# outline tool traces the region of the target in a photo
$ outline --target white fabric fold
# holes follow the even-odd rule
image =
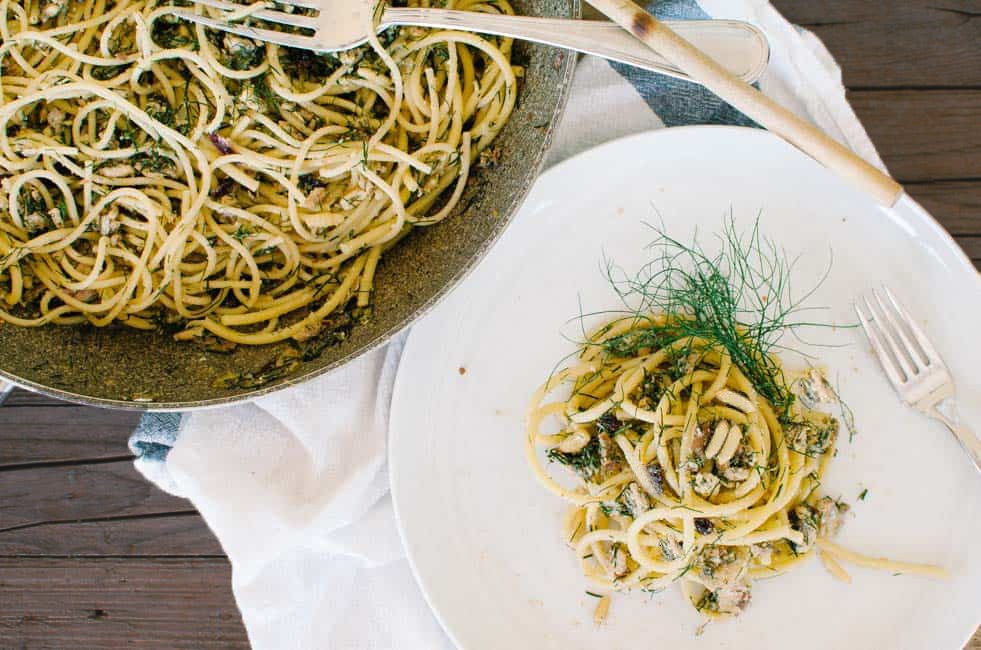
[[[233,566],[233,590],[254,648],[344,648],[433,648],[444,644],[444,637],[412,578],[400,542],[391,505],[385,461],[388,414],[392,386],[402,346],[401,339],[336,372],[302,386],[239,406],[197,412],[184,418],[177,444],[167,458],[168,473],[181,494],[190,498],[218,537]]]

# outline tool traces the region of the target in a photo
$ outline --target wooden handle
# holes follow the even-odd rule
[[[587,0],[596,8],[687,74],[762,126],[778,135],[870,195],[879,203],[888,207],[894,205],[902,193],[902,187],[886,174],[864,160],[814,126],[778,104],[747,83],[733,76],[713,60],[630,0]]]

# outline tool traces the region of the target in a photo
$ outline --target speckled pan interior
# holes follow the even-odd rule
[[[46,327],[33,330],[0,325],[0,375],[22,385],[64,399],[108,407],[161,410],[214,406],[247,399],[287,387],[335,369],[382,344],[428,310],[466,275],[502,234],[539,173],[553,130],[565,105],[575,63],[575,55],[545,46],[515,43],[514,60],[527,66],[515,111],[496,142],[502,157],[495,169],[475,169],[456,214],[435,226],[414,230],[382,259],[377,277],[374,313],[368,322],[354,327],[348,339],[300,365],[286,376],[255,389],[218,389],[214,381],[224,374],[255,371],[281,355],[288,343],[257,347],[240,347],[232,354],[205,352],[198,345],[177,343],[168,334],[117,328]],[[526,15],[580,17],[580,0],[516,0],[516,12]]]

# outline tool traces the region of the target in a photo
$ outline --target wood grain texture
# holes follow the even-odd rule
[[[939,221],[944,228],[953,235],[981,235],[981,181],[955,182],[908,183],[905,190]]]
[[[52,522],[79,521],[141,516],[194,510],[189,501],[166,494],[145,480],[135,469],[129,459],[105,463],[90,463],[68,466],[48,466],[0,471],[0,535],[5,530],[43,525]],[[88,410],[94,420],[98,418],[98,410]],[[118,442],[121,449],[125,449],[125,435]]]
[[[75,405],[68,402],[62,401],[55,398],[25,390],[15,390],[8,398],[3,407],[40,406],[49,406],[69,408]]]
[[[128,450],[120,444],[132,431],[139,417],[137,413],[103,410],[94,410],[78,405],[56,406],[47,405],[43,399],[24,406],[19,398],[25,391],[17,391],[3,408],[4,427],[0,427],[0,467],[17,464],[109,459],[129,455]]]
[[[981,6],[977,0],[895,0],[889,3],[878,0],[855,0],[824,2],[809,0],[773,0],[773,4],[792,22],[806,26],[822,39],[842,67],[845,85],[851,88],[890,87],[980,87],[981,83]]]
[[[248,648],[248,642],[230,591],[231,571],[226,559],[142,559],[123,562],[113,559],[0,559],[0,646],[7,648],[97,648],[104,649],[130,647],[170,649],[187,648]]]
[[[959,237],[955,239],[964,250],[970,259],[975,260],[976,265],[979,260],[981,260],[981,237],[974,236],[976,237]]]
[[[121,558],[138,557],[209,556],[221,558],[224,554],[219,543],[200,515],[193,511],[117,519],[103,519],[91,521],[54,522],[0,532],[0,557],[87,557],[116,556]]]
[[[848,93],[848,98],[892,174],[901,182],[981,179],[981,129],[978,124],[981,113],[981,90],[924,90],[918,91],[900,90],[896,91],[857,91]]]

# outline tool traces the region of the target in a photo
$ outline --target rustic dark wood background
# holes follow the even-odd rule
[[[18,391],[0,411],[0,648],[106,648],[132,645],[161,648],[247,647],[247,639],[230,590],[230,567],[219,545],[189,502],[166,495],[143,480],[134,470],[125,444],[138,415],[77,406]],[[974,261],[981,267],[981,0],[840,0],[832,2],[773,0],[790,20],[817,32],[840,62],[851,101],[894,176],[947,228]],[[980,633],[968,647],[981,650]]]

